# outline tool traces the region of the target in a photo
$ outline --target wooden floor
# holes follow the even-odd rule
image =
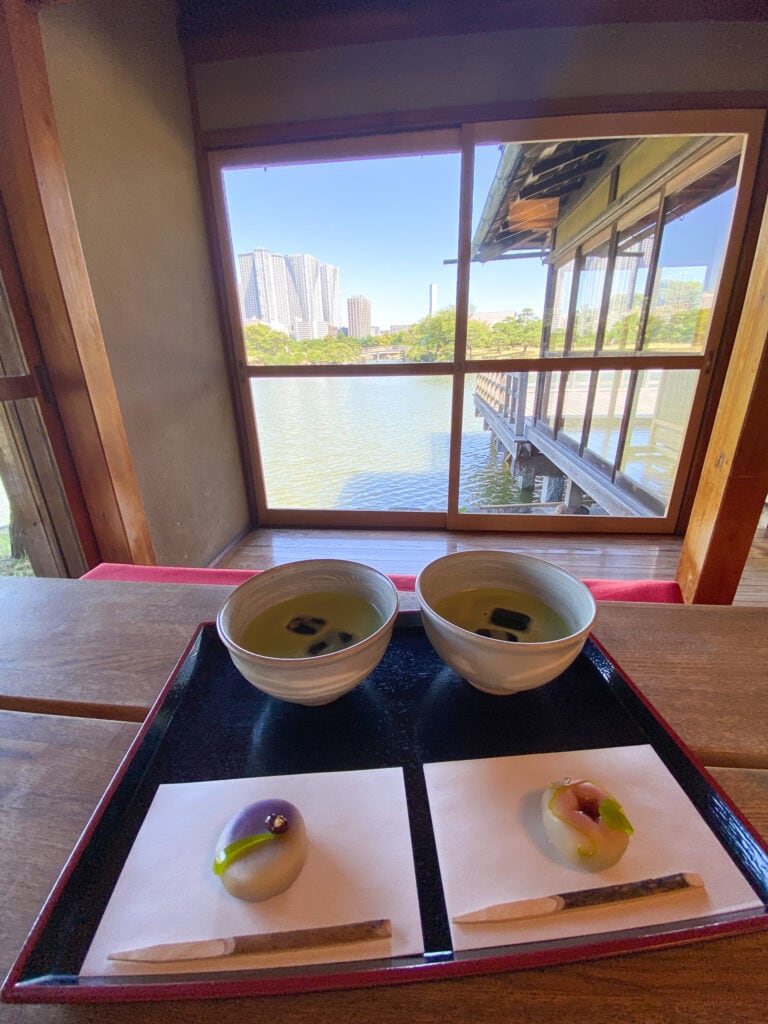
[[[265,568],[295,560],[326,557],[356,560],[388,573],[416,574],[425,565],[439,556],[456,551],[487,548],[523,551],[555,562],[580,577],[615,579],[674,579],[682,541],[680,537],[525,534],[509,535],[493,533],[426,531],[323,529],[279,529],[261,528],[245,537],[216,564],[223,568]],[[764,512],[733,604],[768,604],[768,514]]]

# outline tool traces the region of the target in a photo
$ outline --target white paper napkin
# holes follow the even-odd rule
[[[574,910],[532,920],[486,924],[451,924],[454,948],[460,950],[601,933],[605,931],[662,924],[763,906],[760,900],[650,745],[427,764],[425,773],[449,918],[492,904],[683,872],[700,873],[707,888],[585,910]],[[549,783],[564,777],[590,779],[606,788],[622,805],[635,830],[623,859],[609,869],[595,874],[564,862],[544,834],[540,809],[542,792]]]
[[[81,969],[84,976],[184,973],[362,960],[374,957],[421,954],[423,946],[402,771],[398,768],[312,774],[167,785],[160,786],[130,852]],[[286,799],[297,805],[307,823],[308,857],[296,882],[283,893],[257,904],[232,898],[212,871],[216,840],[229,818],[251,802],[272,797]],[[334,947],[157,965],[109,961],[109,952],[163,943],[296,929],[388,917],[392,923],[392,938]]]

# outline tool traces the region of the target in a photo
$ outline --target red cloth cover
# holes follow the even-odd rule
[[[647,602],[683,604],[684,600],[679,584],[672,580],[620,580],[586,579],[582,581],[588,586],[596,600]]]
[[[258,572],[250,570],[184,567],[151,566],[106,562],[102,562],[83,575],[80,579],[169,583],[213,584],[218,585],[238,585]]]
[[[254,570],[152,566],[102,562],[83,575],[83,579],[134,581],[144,582],[237,585],[259,572]],[[656,580],[621,580],[583,579],[597,600],[633,601],[683,604],[684,600],[679,586],[676,581]],[[389,574],[398,590],[411,593],[415,586],[415,575]]]

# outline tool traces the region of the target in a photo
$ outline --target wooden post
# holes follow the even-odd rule
[[[737,589],[768,491],[768,206],[764,212],[753,265],[731,358],[678,565],[677,579],[687,603],[731,604]]]
[[[154,564],[155,558],[79,238],[55,122],[37,14],[22,0],[0,0],[0,187],[16,255],[47,368],[102,560]]]
[[[517,402],[515,424],[515,431],[518,437],[523,437],[525,434],[525,427],[528,381],[528,372],[517,373]]]

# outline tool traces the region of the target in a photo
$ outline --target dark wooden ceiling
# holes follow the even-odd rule
[[[639,22],[768,20],[768,0],[582,0],[469,0],[177,0],[179,11],[179,34],[187,55],[194,60],[218,59],[270,52],[295,51],[398,39],[541,27]],[[42,4],[53,0],[32,0]]]

